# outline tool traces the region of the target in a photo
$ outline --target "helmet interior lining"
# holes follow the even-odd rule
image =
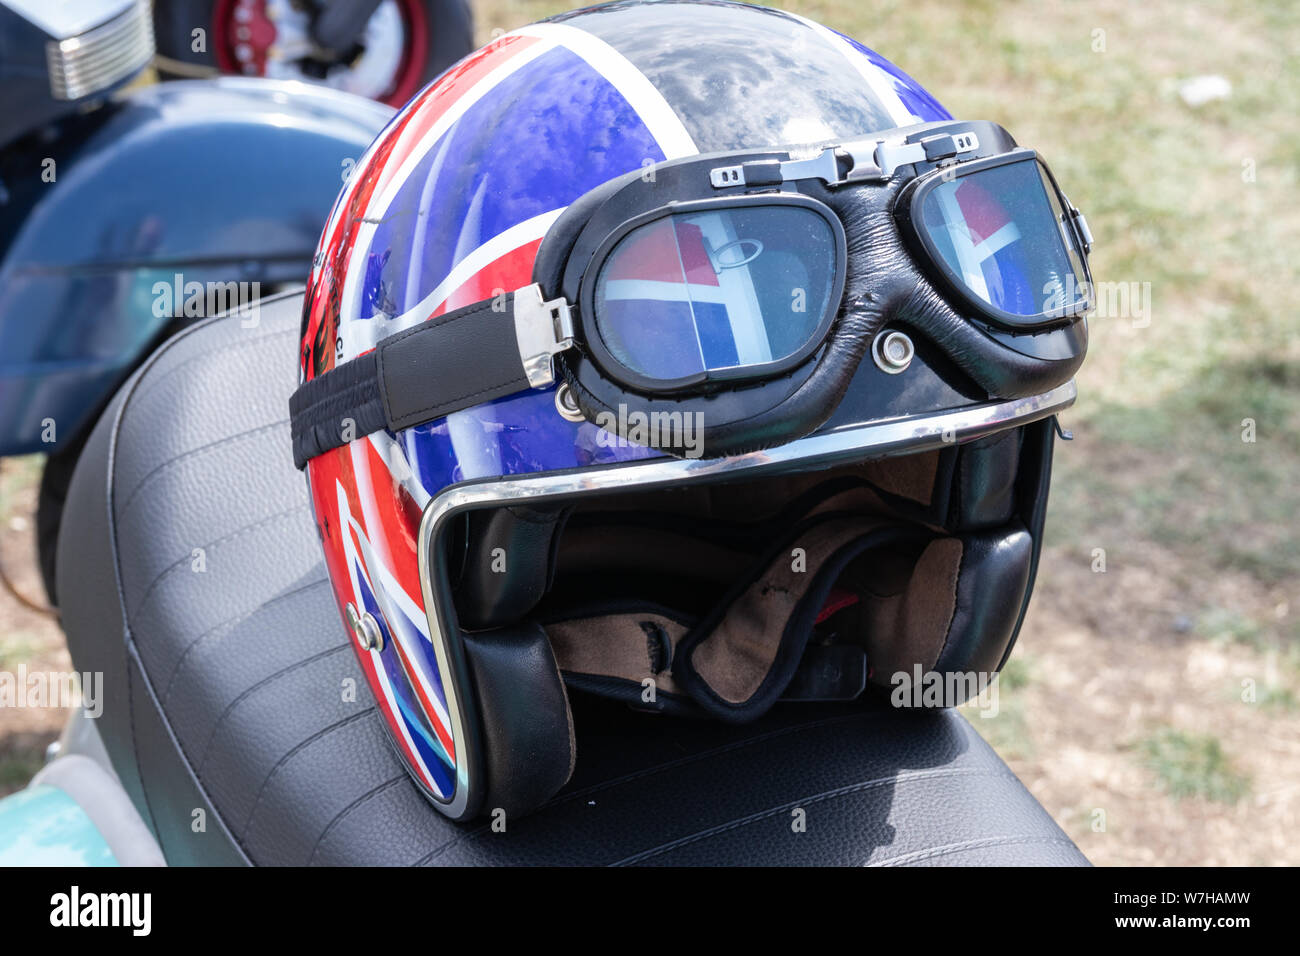
[[[542,507],[501,506],[468,513],[467,546],[451,580],[460,627],[481,632],[526,619],[544,629],[567,685],[662,711],[748,720],[780,699],[848,699],[871,687],[887,691],[900,673],[988,670],[1013,632],[1021,604],[991,596],[1024,592],[1030,576],[1033,546],[1015,502],[1022,443],[1018,430],[917,454],[720,484],[701,482],[643,491],[582,495]],[[972,633],[988,633],[997,647],[971,642]],[[504,556],[499,573],[489,571],[493,555]]]
[[[543,541],[534,535],[533,556],[511,554],[510,561],[545,561],[547,585],[528,615],[545,627],[562,672],[580,687],[597,677],[639,690],[648,679],[667,697],[684,694],[671,663],[683,641],[694,634],[693,668],[723,704],[740,706],[757,694],[778,664],[789,631],[799,644],[856,646],[866,653],[873,683],[887,684],[890,674],[918,662],[929,669],[941,653],[956,607],[956,586],[963,550],[961,539],[944,531],[953,449],[721,486],[702,485],[587,499],[552,512],[553,532]],[[881,528],[906,531],[845,559],[829,578],[819,572],[854,542]],[[539,526],[536,512],[510,520]]]

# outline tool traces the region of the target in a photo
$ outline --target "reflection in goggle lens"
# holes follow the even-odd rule
[[[1070,238],[1064,214],[1034,158],[977,171],[933,187],[922,201],[924,226],[940,257],[956,277],[979,299],[1012,315],[1030,317],[1058,309],[1070,309],[1086,296],[1083,270]]]
[[[807,345],[823,321],[837,273],[836,244],[830,225],[813,211],[795,206],[772,204],[668,215],[633,230],[617,244],[599,271],[595,288],[595,322],[603,343],[617,361],[638,374],[660,381],[671,381],[714,370],[758,366],[785,359]]]

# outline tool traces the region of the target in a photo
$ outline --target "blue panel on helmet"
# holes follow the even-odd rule
[[[663,453],[644,447],[607,441],[593,423],[570,423],[556,414],[553,389],[543,391],[531,391],[491,402],[434,423],[405,430],[400,436],[409,461],[423,487],[436,491],[458,481],[505,475],[516,475],[661,457]]]
[[[664,156],[646,126],[622,94],[584,60],[566,49],[558,48],[545,53],[499,83],[469,109],[416,166],[399,191],[375,232],[368,255],[385,257],[382,267],[366,275],[361,318],[370,318],[377,307],[390,314],[409,310],[435,289],[460,260],[506,230],[535,216],[561,209],[598,185]],[[415,210],[431,219],[421,224]]]
[[[953,118],[950,112],[914,79],[879,54],[850,37],[843,37],[851,46],[862,54],[890,78],[892,87],[904,107],[922,122],[949,120]]]

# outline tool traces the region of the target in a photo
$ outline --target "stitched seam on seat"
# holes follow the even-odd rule
[[[153,833],[161,848],[159,833],[160,823],[152,807],[147,780],[140,758],[134,706],[134,682],[132,676],[132,651],[136,648],[122,580],[122,570],[119,555],[116,514],[114,505],[116,488],[114,480],[117,461],[117,443],[121,433],[122,420],[143,379],[156,362],[174,346],[175,338],[172,343],[164,344],[151,357],[147,358],[136,375],[129,380],[126,392],[114,418],[109,439],[105,472],[105,500],[107,528],[110,540],[110,552],[121,613],[123,633],[123,649],[128,696],[128,720],[135,773],[139,780],[142,795]],[[217,818],[218,826],[234,839],[229,828],[213,804],[214,814]],[[139,662],[142,682],[148,683],[149,678],[141,658]],[[159,707],[159,719],[170,733],[170,723]],[[235,840],[236,847],[249,863],[247,855]],[[178,742],[182,760],[188,759]],[[197,781],[199,775],[191,768]],[[177,339],[188,334],[184,332]]]
[[[1016,779],[1009,771],[987,770],[976,768],[945,768],[941,770],[917,771],[862,782],[837,788],[799,799],[722,824],[717,825],[639,853],[610,864],[614,866],[630,865],[750,824],[757,821],[787,812],[795,808],[832,800],[893,784],[965,776],[1001,776]]]
[[[125,597],[115,509],[116,494],[114,480],[117,462],[117,446],[126,410],[136,396],[144,379],[152,368],[181,341],[220,320],[215,318],[200,322],[183,330],[162,345],[146,359],[123,387],[123,397],[114,418],[109,439],[104,479],[107,485],[105,492],[106,518],[114,576],[122,617],[122,636],[128,688],[128,724],[131,734],[131,745],[144,803],[155,833],[158,823],[149,795],[146,777],[140,762],[134,710],[134,688],[130,669],[134,650],[139,661],[142,681],[148,686],[149,678],[143,662],[139,657]],[[252,862],[212,800],[208,799],[197,769],[189,765],[202,794],[211,807],[218,826],[230,839],[231,845],[248,864]],[[190,762],[160,707],[158,718],[177,744],[183,761]],[[272,296],[268,302],[292,294],[285,293],[281,296]]]
[[[905,865],[909,863],[957,853],[972,849],[990,848],[997,846],[1024,845],[1032,844],[1065,846],[1078,851],[1077,846],[1069,839],[1025,836],[1026,837],[998,837],[975,840],[904,854],[878,861],[869,861],[862,865],[873,867],[884,867]]]
[[[443,843],[411,865],[414,867],[423,867],[431,864],[432,860],[449,849],[469,839],[477,837],[489,829],[490,824],[478,827],[467,833],[458,834],[453,838]]]
[[[667,771],[718,755],[738,750],[790,734],[853,720],[865,719],[868,714],[846,714],[779,729],[734,742],[633,772],[559,796],[543,804],[538,813],[619,785]],[[424,866],[435,857],[456,844],[477,837],[490,829],[491,824],[484,824],[441,845],[416,862],[415,866]]]
[[[201,634],[189,643],[173,668],[160,700],[165,705],[169,698],[172,687],[191,651],[207,638],[219,630],[231,628],[251,618],[267,608],[281,601],[328,583],[328,578],[322,577],[309,584],[279,594],[260,604],[251,610],[218,623]]]
[[[188,450],[168,460],[152,469],[140,479],[135,488],[128,494],[126,502],[122,506],[118,518],[124,518],[139,493],[150,480],[158,474],[191,457],[209,452],[233,442],[281,427],[287,423],[289,419],[282,419],[272,423],[226,437],[217,441]]]
[[[321,846],[335,826],[350,812],[380,793],[408,779],[407,774],[404,772],[375,787],[352,802],[338,812],[321,833],[315,844],[307,862],[308,866],[314,865],[314,860]]]
[[[278,760],[264,778],[260,786],[253,806],[248,816],[240,838],[241,843],[249,831],[265,790],[272,779],[284,765],[300,752],[312,744],[337,730],[366,716],[376,708],[371,706],[360,712],[348,716],[328,726],[317,731],[293,747]]]
[[[237,696],[223,711],[214,724],[196,767],[196,773],[202,769],[217,733],[231,711],[250,695],[266,685],[295,670],[349,648],[349,644],[345,643],[287,666],[260,680]]]
[[[251,524],[242,527],[230,534],[202,545],[205,551],[215,551],[222,545],[271,523],[284,519],[309,508],[309,503],[303,503],[287,510],[276,513]],[[133,611],[125,608],[128,617],[137,617],[142,614],[157,585],[168,575],[182,566],[192,557],[188,553],[166,567],[155,577],[146,590],[139,603]]]
[[[125,677],[127,682],[128,702],[128,723],[131,735],[131,745],[136,773],[140,781],[141,793],[152,824],[152,829],[161,851],[161,842],[158,838],[157,830],[159,826],[149,797],[147,784],[141,763],[137,737],[134,707],[134,682],[131,668],[130,637],[124,634],[123,651],[126,661]],[[148,680],[143,674],[142,666],[142,679]]]

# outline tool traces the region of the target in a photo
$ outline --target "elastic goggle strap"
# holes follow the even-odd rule
[[[426,423],[479,404],[554,382],[551,356],[573,345],[572,318],[565,300],[544,301],[540,287],[533,285],[440,315],[384,339],[371,351],[320,375],[298,388],[290,399],[291,429],[295,466],[302,470],[309,460],[360,437],[386,428],[395,431]]]

